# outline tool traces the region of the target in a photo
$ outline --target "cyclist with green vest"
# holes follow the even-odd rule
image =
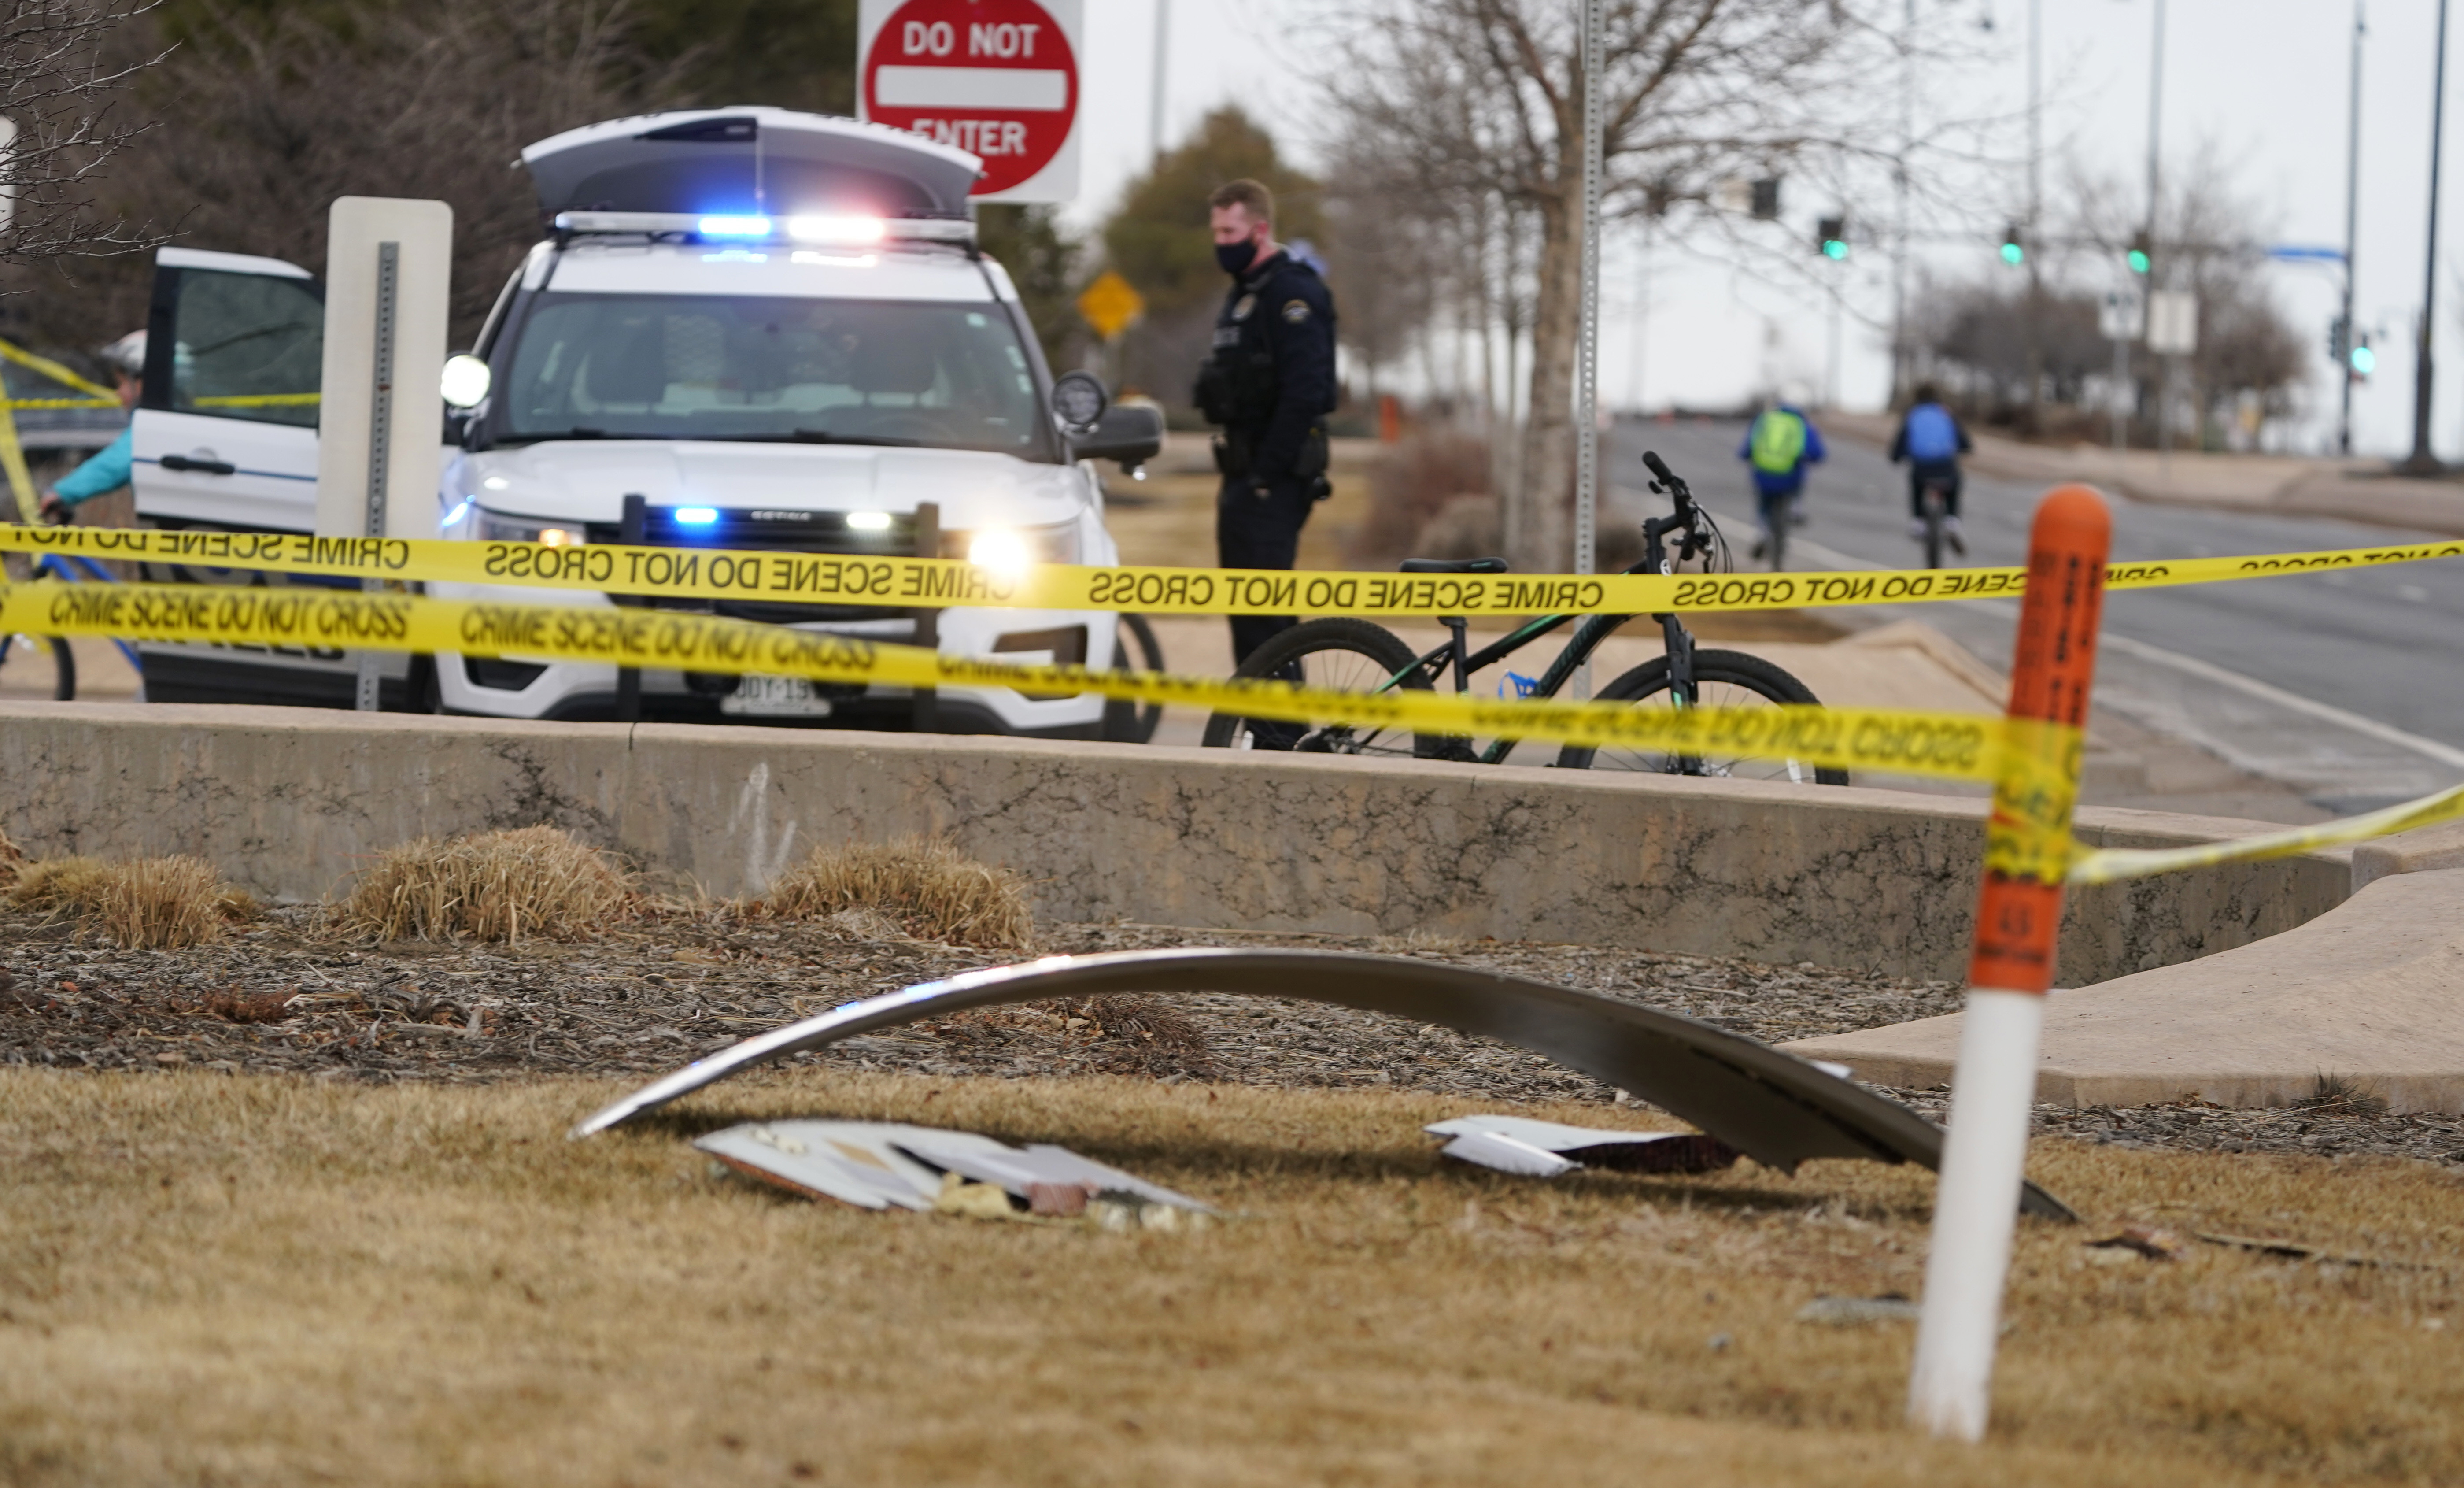
[[[1807,466],[1823,461],[1828,455],[1818,431],[1800,407],[1784,401],[1762,408],[1750,424],[1737,456],[1749,463],[1755,485],[1760,530],[1751,550],[1756,559],[1771,551],[1776,568],[1784,543],[1784,525],[1790,523],[1803,492]]]

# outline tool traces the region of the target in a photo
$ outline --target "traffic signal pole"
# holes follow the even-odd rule
[[[2440,0],[2434,70],[2432,134],[2429,196],[2424,303],[2419,314],[2416,354],[2413,442],[2411,454],[2401,468],[2409,475],[2435,475],[2442,469],[2431,451],[2430,431],[2433,379],[2432,353],[2435,288],[2438,273],[2438,207],[2443,132],[2444,76],[2447,47],[2448,0]]]
[[[2350,349],[2355,338],[2355,254],[2357,243],[2359,142],[2361,116],[2363,43],[2365,31],[2363,0],[2355,0],[2350,62],[2346,233],[2344,245],[2343,316],[2347,344],[2340,366],[2341,396],[2338,448],[2341,455],[2350,456],[2352,442],[2352,406],[2354,370]]]

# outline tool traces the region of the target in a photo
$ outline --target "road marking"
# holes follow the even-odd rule
[[[2286,709],[2340,726],[2454,768],[2464,769],[2464,750],[2272,685],[2196,657],[2140,641],[2106,629],[2100,643],[2142,660],[2200,678]],[[1817,562],[1840,569],[1880,569],[1888,566],[1859,559],[1800,538],[1791,544]],[[2015,621],[2018,605],[2009,600],[1983,599],[1952,602],[1989,611]]]

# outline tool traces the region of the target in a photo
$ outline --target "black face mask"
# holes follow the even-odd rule
[[[1228,244],[1218,243],[1213,247],[1218,263],[1227,274],[1237,278],[1244,273],[1252,265],[1258,249],[1253,239],[1244,238],[1237,242]]]

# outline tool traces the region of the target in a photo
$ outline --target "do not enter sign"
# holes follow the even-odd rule
[[[1077,185],[1077,123],[1081,88],[1076,55],[1083,0],[864,0],[859,16],[859,91],[861,117],[974,153],[983,161],[984,173],[971,194],[980,199],[1057,202],[1074,196]]]

